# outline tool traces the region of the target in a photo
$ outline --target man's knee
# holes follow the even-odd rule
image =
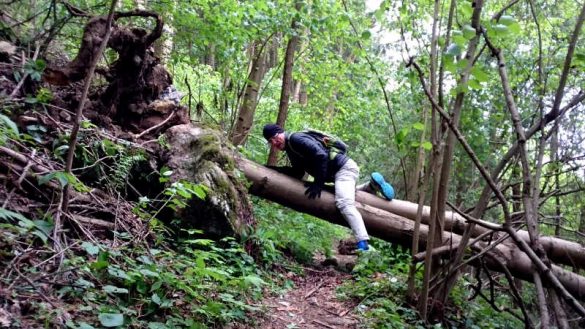
[[[349,208],[354,208],[355,206],[355,201],[350,199],[345,199],[341,198],[343,199],[337,199],[336,202],[336,207],[342,212],[345,210]]]

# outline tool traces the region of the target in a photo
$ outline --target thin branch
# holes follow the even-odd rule
[[[428,89],[423,76],[422,71],[412,57],[408,65],[408,66],[412,65],[417,71],[423,88],[427,96],[437,111],[438,111],[450,128],[480,172],[482,176],[486,181],[500,202],[505,218],[509,220],[509,213],[506,199],[493,180],[485,168],[481,163],[457,127],[454,126],[449,116],[436,101]]]
[[[114,16],[114,10],[118,0],[112,0],[106,23],[106,31],[96,55],[94,57],[85,80],[83,92],[76,111],[75,122],[70,136],[70,140],[66,163],[65,172],[67,173],[71,173],[72,166],[77,140],[77,135],[79,131],[81,118],[83,109],[84,108],[92,78],[98,61],[106,47],[112,30],[112,23]],[[65,213],[68,209],[69,195],[70,184],[67,184],[63,192],[64,196],[62,205],[62,209]],[[61,223],[55,223],[56,230]]]

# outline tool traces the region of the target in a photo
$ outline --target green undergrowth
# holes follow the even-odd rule
[[[255,236],[260,242],[264,249],[263,256],[266,261],[273,262],[278,261],[273,257],[280,257],[278,250],[282,250],[299,262],[305,264],[311,263],[314,254],[318,252],[327,256],[331,255],[335,242],[348,237],[349,230],[313,217],[258,198],[254,198],[254,209],[256,217],[259,218],[258,228]]]
[[[524,326],[523,322],[502,310],[513,305],[508,295],[496,290],[496,304],[501,310],[496,310],[484,300],[474,295],[471,286],[478,283],[472,275],[464,274],[451,293],[449,303],[442,312],[445,317],[434,324],[426,324],[420,319],[416,306],[407,302],[407,286],[410,258],[410,251],[403,248],[378,239],[374,239],[370,241],[375,250],[361,254],[353,270],[354,280],[346,282],[337,290],[340,299],[353,299],[359,303],[355,310],[362,320],[361,324],[363,328],[466,328],[474,329],[485,328],[520,328]],[[415,277],[419,287],[422,277],[422,267],[419,267]],[[526,300],[530,300],[530,290],[525,290]],[[498,282],[500,287],[505,286],[506,282]]]

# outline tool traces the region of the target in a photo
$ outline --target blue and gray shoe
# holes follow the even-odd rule
[[[395,197],[395,194],[394,189],[391,184],[385,181],[383,175],[378,172],[373,172],[371,175],[371,184],[376,192],[378,192],[385,198],[390,201]]]
[[[368,240],[362,240],[357,243],[357,250],[360,251],[365,251],[369,250]]]

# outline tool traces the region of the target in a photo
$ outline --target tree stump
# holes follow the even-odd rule
[[[205,185],[208,189],[206,198],[202,200],[196,197],[192,197],[187,207],[179,211],[176,215],[184,228],[195,228],[204,230],[208,234],[218,237],[235,235],[240,236],[253,230],[255,226],[252,207],[248,197],[247,188],[238,177],[234,160],[234,153],[218,131],[191,124],[185,124],[172,127],[166,133],[169,146],[167,166],[172,170],[171,181],[176,181],[184,180]]]

